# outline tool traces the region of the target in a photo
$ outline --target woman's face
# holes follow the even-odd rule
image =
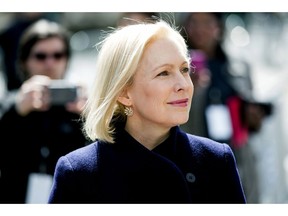
[[[130,99],[134,113],[128,120],[135,121],[142,125],[147,126],[157,125],[158,126],[168,128],[184,123],[188,120],[190,107],[193,93],[193,85],[189,73],[189,61],[186,56],[185,49],[181,46],[179,42],[168,38],[163,38],[152,42],[146,49],[135,75],[132,86],[128,88],[127,94]]]
[[[44,75],[49,77],[52,79],[59,79],[63,78],[66,70],[67,63],[67,59],[64,41],[59,38],[55,37],[54,38],[44,39],[39,41],[34,45],[28,58],[25,65],[26,69],[30,76],[37,75]]]

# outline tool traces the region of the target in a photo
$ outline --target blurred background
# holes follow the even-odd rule
[[[245,61],[249,64],[253,89],[251,93],[257,101],[265,103],[271,103],[273,106],[273,111],[271,115],[264,119],[261,129],[256,133],[251,135],[249,143],[255,157],[255,164],[258,178],[259,194],[259,203],[288,203],[288,134],[284,132],[288,130],[288,121],[285,116],[285,110],[288,110],[288,86],[286,83],[288,79],[288,13],[231,13],[225,12],[223,21],[225,30],[224,38],[222,46],[231,60],[235,72],[240,77],[245,72],[245,68],[239,62]],[[117,26],[117,22],[123,15],[118,12],[78,12],[50,13],[46,12],[42,13],[20,13],[2,12],[0,15],[0,35],[2,35],[9,29],[13,29],[10,38],[15,36],[16,41],[24,28],[28,25],[30,21],[36,18],[43,17],[59,22],[70,31],[71,35],[70,43],[72,50],[72,56],[69,67],[67,79],[81,81],[91,86],[94,76],[95,66],[97,59],[97,50],[95,46],[99,41],[104,33]],[[0,49],[0,103],[7,90],[3,50],[3,45]],[[187,14],[179,12],[173,13],[164,13],[159,14],[164,17],[174,18],[177,25],[181,26]],[[1,37],[0,43],[5,45],[4,37]],[[252,177],[249,181],[256,181]]]

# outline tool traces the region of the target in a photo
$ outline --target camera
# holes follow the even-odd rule
[[[65,105],[66,103],[75,101],[77,97],[77,86],[64,80],[53,80],[49,86],[48,88],[49,88],[51,100],[51,104],[54,105]]]

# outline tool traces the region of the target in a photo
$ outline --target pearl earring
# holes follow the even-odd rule
[[[124,110],[125,115],[128,116],[132,116],[133,115],[133,111],[131,107],[127,107],[127,105]]]

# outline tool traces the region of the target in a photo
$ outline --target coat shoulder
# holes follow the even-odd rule
[[[91,171],[97,168],[98,155],[98,151],[99,143],[97,142],[95,142],[88,145],[75,150],[65,155],[66,158],[69,162],[71,166],[74,171],[79,170],[87,170],[85,171],[91,170]]]
[[[187,137],[189,141],[189,145],[191,149],[196,155],[205,157],[207,156],[212,159],[213,158],[225,158],[230,157],[234,158],[234,156],[232,152],[232,150],[228,144],[224,143],[220,143],[211,139],[194,135],[188,134],[187,133]]]

